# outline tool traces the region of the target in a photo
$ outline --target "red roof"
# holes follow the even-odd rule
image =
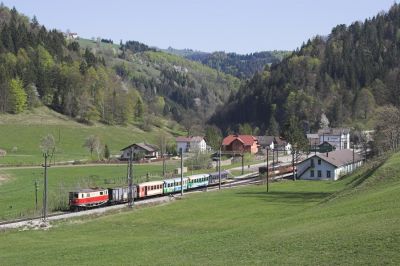
[[[230,135],[225,138],[224,139],[222,144],[223,146],[227,146],[231,144],[234,140],[237,140],[241,142],[246,146],[252,146],[257,140],[254,136],[250,135]]]

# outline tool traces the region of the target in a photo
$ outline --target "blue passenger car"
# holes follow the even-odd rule
[[[204,187],[208,186],[209,181],[208,180],[208,174],[201,174],[197,175],[189,176],[188,179],[189,179],[188,184],[189,189],[197,188],[198,187]]]
[[[178,192],[182,191],[181,190],[181,178],[172,178],[174,179],[170,179],[164,180],[164,194],[168,194]],[[188,179],[189,178],[185,177],[183,179],[183,190],[187,190],[188,186]]]
[[[213,172],[215,173],[210,173],[208,177],[209,183],[209,185],[215,185],[219,183],[219,172]],[[228,172],[226,171],[221,171],[221,182],[225,182],[228,177]]]

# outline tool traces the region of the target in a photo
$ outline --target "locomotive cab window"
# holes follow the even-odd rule
[[[100,195],[103,195],[103,192],[100,192]]]

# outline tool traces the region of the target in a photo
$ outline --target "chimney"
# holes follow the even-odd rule
[[[326,157],[329,157],[329,152],[326,152]]]

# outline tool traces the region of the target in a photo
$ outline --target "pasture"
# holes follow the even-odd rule
[[[113,264],[160,265],[252,265],[256,264],[329,265],[334,264],[355,265],[365,265],[400,264],[400,170],[400,154],[396,154],[378,168],[372,164],[359,170],[355,174],[335,182],[301,181],[288,181],[271,184],[269,194],[264,186],[251,186],[220,191],[187,195],[183,199],[167,205],[128,210],[108,215],[76,219],[59,222],[47,231],[11,231],[1,233],[0,260],[4,265],[25,264],[58,264],[62,262],[68,264],[106,265]]]
[[[146,142],[158,145],[159,139],[161,132],[165,132],[167,138],[173,139],[172,135],[177,135],[183,133],[166,127],[162,129],[154,127],[150,132],[146,132],[134,126],[109,126],[101,124],[97,124],[90,126],[78,123],[66,117],[56,113],[44,107],[41,107],[18,115],[0,114],[0,149],[8,151],[5,157],[0,156],[0,165],[37,165],[43,163],[43,159],[40,144],[41,139],[48,134],[52,134],[55,140],[56,150],[53,160],[57,162],[65,162],[77,160],[97,160],[97,155],[95,152],[92,157],[90,153],[83,145],[87,137],[94,135],[99,137],[103,148],[106,143],[112,155],[119,156],[121,149],[135,142]]]

